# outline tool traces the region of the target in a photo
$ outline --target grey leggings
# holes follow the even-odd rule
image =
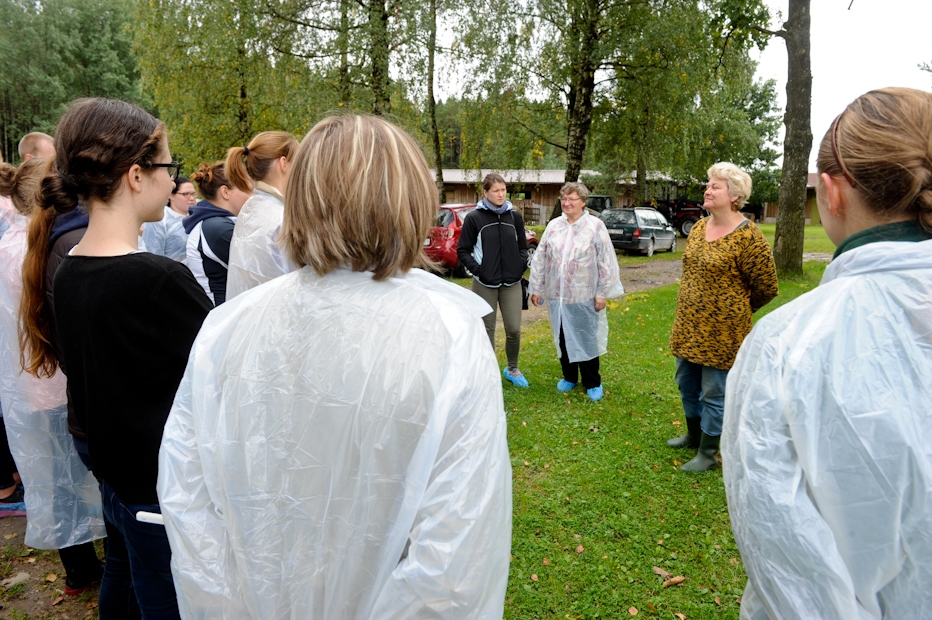
[[[506,336],[506,343],[505,347],[509,370],[513,371],[518,369],[518,359],[520,348],[522,310],[523,297],[520,281],[510,286],[503,286],[496,288],[487,287],[474,279],[472,283],[472,290],[489,304],[492,308],[492,312],[483,318],[487,333],[494,351],[496,319],[496,307],[500,308]]]

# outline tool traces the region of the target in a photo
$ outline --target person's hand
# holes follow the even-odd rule
[[[530,298],[531,303],[536,307],[539,307],[542,303],[542,299],[540,295],[531,295]]]
[[[595,312],[598,312],[606,308],[606,299],[597,297],[594,301]]]

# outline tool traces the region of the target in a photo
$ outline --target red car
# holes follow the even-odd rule
[[[429,238],[424,241],[424,251],[430,259],[440,264],[443,268],[451,270],[456,277],[463,277],[467,275],[457,256],[458,243],[464,219],[466,215],[476,208],[477,204],[448,204],[442,205],[435,224],[431,229]],[[525,226],[525,232],[528,249],[528,267],[530,267],[531,259],[539,244],[535,233]]]

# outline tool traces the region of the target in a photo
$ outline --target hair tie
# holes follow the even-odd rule
[[[66,189],[73,193],[77,193],[77,188],[70,178],[63,173],[59,171],[58,175],[64,185],[65,185]]]
[[[244,151],[243,156],[248,158],[249,152],[248,146],[244,146]]]

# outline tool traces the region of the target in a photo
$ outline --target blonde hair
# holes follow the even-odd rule
[[[733,211],[739,211],[751,196],[752,188],[752,179],[747,173],[734,164],[729,162],[720,162],[712,165],[708,170],[707,175],[709,179],[716,178],[725,181],[727,185],[727,191],[732,196],[738,197],[732,204]]]
[[[20,141],[18,145],[18,152],[21,159],[25,159],[25,155],[29,154],[38,157],[40,144],[45,143],[49,145],[54,149],[54,139],[50,136],[41,132],[32,132],[25,135]]]
[[[932,93],[910,88],[895,87],[869,91],[848,105],[822,139],[817,159],[818,171],[834,177],[849,177],[865,206],[875,212],[895,218],[913,214],[926,231],[932,232]],[[838,158],[832,151],[833,130]]]
[[[252,192],[254,182],[265,180],[274,162],[282,157],[291,162],[298,145],[297,140],[289,133],[277,131],[268,131],[259,134],[251,140],[247,147],[233,147],[228,149],[225,165],[226,175],[233,186],[247,193]]]
[[[41,181],[44,176],[46,168],[49,162],[47,158],[33,158],[21,164],[18,168],[6,163],[0,163],[0,195],[9,196],[17,211],[23,215],[30,216],[37,205],[38,192]]]
[[[374,116],[350,115],[323,119],[304,137],[294,158],[286,186],[284,219],[279,239],[290,259],[299,267],[310,266],[321,276],[342,266],[348,266],[354,271],[372,271],[374,280],[382,280],[408,270],[420,262],[422,244],[439,209],[439,201],[432,175],[422,152],[411,136],[391,123]]]

